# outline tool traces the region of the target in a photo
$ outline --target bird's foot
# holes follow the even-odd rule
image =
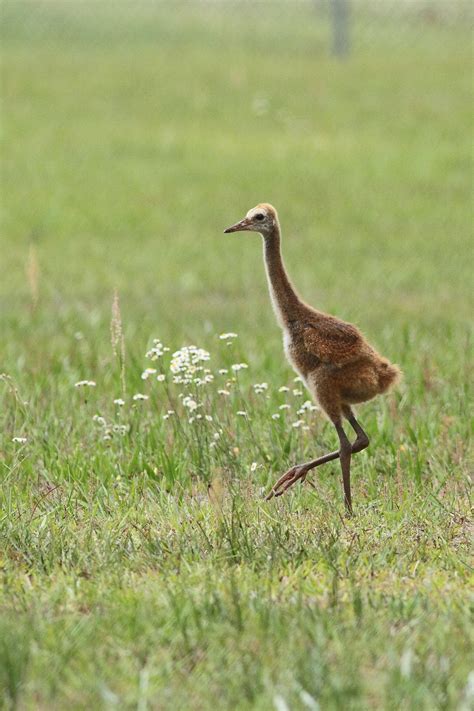
[[[274,485],[269,493],[266,497],[267,501],[274,497],[280,496],[284,493],[300,479],[302,484],[305,480],[309,469],[306,465],[296,465],[288,470]]]

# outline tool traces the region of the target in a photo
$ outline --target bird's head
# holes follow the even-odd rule
[[[262,203],[249,210],[244,218],[238,222],[224,230],[224,233],[231,233],[241,231],[247,231],[258,232],[264,237],[269,237],[278,225],[278,217],[276,209],[271,205],[267,203]]]

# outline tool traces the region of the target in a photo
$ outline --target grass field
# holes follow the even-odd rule
[[[322,709],[471,709],[474,701],[469,604],[470,547],[469,444],[470,315],[472,311],[471,112],[469,23],[433,11],[403,14],[390,2],[376,13],[356,2],[353,55],[344,63],[330,58],[328,18],[310,3],[226,4],[40,2],[2,3],[2,90],[1,407],[0,686],[5,709]],[[372,446],[353,462],[354,518],[344,516],[338,463],[321,467],[307,484],[268,504],[261,498],[278,474],[299,460],[331,450],[337,441],[320,412],[301,407],[308,397],[286,364],[268,297],[258,235],[223,235],[221,230],[263,199],[279,207],[287,266],[300,292],[314,305],[358,324],[380,351],[402,367],[405,379],[394,393],[359,409]],[[203,370],[170,373],[173,352],[193,344],[210,354],[184,352]]]

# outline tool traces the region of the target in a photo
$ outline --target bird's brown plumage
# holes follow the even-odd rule
[[[281,494],[299,479],[304,479],[310,469],[331,459],[340,458],[343,474],[346,507],[351,510],[351,501],[349,477],[350,465],[350,455],[368,445],[368,439],[352,413],[351,405],[367,401],[384,392],[400,378],[400,369],[378,354],[355,326],[311,307],[300,298],[287,275],[281,256],[280,245],[281,237],[278,216],[274,207],[267,203],[261,203],[247,213],[245,218],[226,230],[226,232],[253,231],[261,233],[264,239],[264,256],[271,298],[277,318],[283,330],[285,351],[289,361],[305,382],[306,386],[336,427],[341,445],[340,451],[305,464],[294,467],[277,482],[269,497]],[[342,428],[342,417],[347,418],[357,433],[357,441],[351,446]]]

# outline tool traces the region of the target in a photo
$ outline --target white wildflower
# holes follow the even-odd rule
[[[96,382],[91,380],[82,380],[75,383],[74,387],[78,388],[87,387],[96,387]]]
[[[230,392],[228,390],[222,389],[220,389],[217,391],[219,395],[228,396],[230,395]]]
[[[197,409],[199,406],[197,402],[189,396],[187,396],[183,398],[182,403],[183,401],[183,406],[190,410],[191,412]]]
[[[280,411],[281,410],[285,410],[290,409],[290,405],[288,404],[283,404],[279,406]]]
[[[27,442],[27,438],[22,436],[16,436],[12,438],[12,442],[15,443],[23,444]]]
[[[222,340],[229,340],[237,338],[239,336],[235,333],[230,332],[228,333],[223,333],[219,335],[219,338]]]
[[[216,441],[220,438],[220,434],[219,432],[215,432],[213,435],[213,439]]]
[[[206,415],[205,417],[206,421],[211,422],[213,421],[213,417],[210,415]]]
[[[251,472],[255,472],[255,469],[256,471],[258,465],[257,462],[252,462],[251,467],[250,465],[250,470]]]
[[[272,415],[272,419],[276,420],[281,418],[279,413],[275,413],[273,414]]]
[[[99,425],[105,427],[107,424],[105,418],[97,414],[95,414],[92,419],[95,422]]]
[[[116,398],[118,399],[114,399],[113,403],[119,407],[121,407],[125,405],[125,401],[121,398]]]
[[[164,347],[160,339],[153,339],[153,347],[146,353],[146,357],[154,361],[163,356],[164,352],[169,351],[169,348]]]
[[[107,433],[105,434],[104,434],[102,438],[104,441],[108,441],[112,439],[111,435]]]
[[[164,382],[166,378],[167,377],[163,374],[159,374],[158,376],[157,374],[156,380],[159,382]]]
[[[313,412],[318,410],[319,408],[315,405],[309,400],[306,400],[302,405],[299,411],[298,410],[298,414],[301,414],[306,411]]]
[[[244,417],[246,417],[248,416],[246,411],[245,411],[240,410],[236,412],[236,415]]]
[[[196,378],[194,379],[194,383],[198,386],[203,386],[213,381],[214,380],[214,376],[213,375],[208,373],[203,377],[205,378]]]
[[[268,389],[268,383],[264,382],[262,383],[257,383],[253,385],[254,390],[256,394],[260,394],[264,392]]]
[[[142,380],[146,380],[150,377],[149,376],[154,374],[157,372],[156,369],[152,368],[147,368],[142,372],[141,376]]]
[[[301,426],[305,424],[306,423],[302,420],[298,420],[292,423],[292,427],[296,429],[300,428]]]
[[[278,390],[278,392],[283,393],[289,392],[290,388],[286,386],[281,386]]]
[[[218,372],[220,375],[224,375],[228,374],[228,369],[224,368],[222,368],[218,370]]]
[[[137,394],[133,395],[133,400],[136,401],[141,401],[148,400],[149,398],[149,396],[141,393],[135,393]]]
[[[292,380],[296,383],[303,383],[303,379],[299,376],[297,376]]]
[[[299,396],[303,395],[303,391],[299,389],[293,389],[293,391],[292,391],[294,396]]]
[[[234,372],[237,372],[243,369],[247,369],[248,367],[249,366],[245,363],[235,363],[237,364],[233,364],[231,367]]]

